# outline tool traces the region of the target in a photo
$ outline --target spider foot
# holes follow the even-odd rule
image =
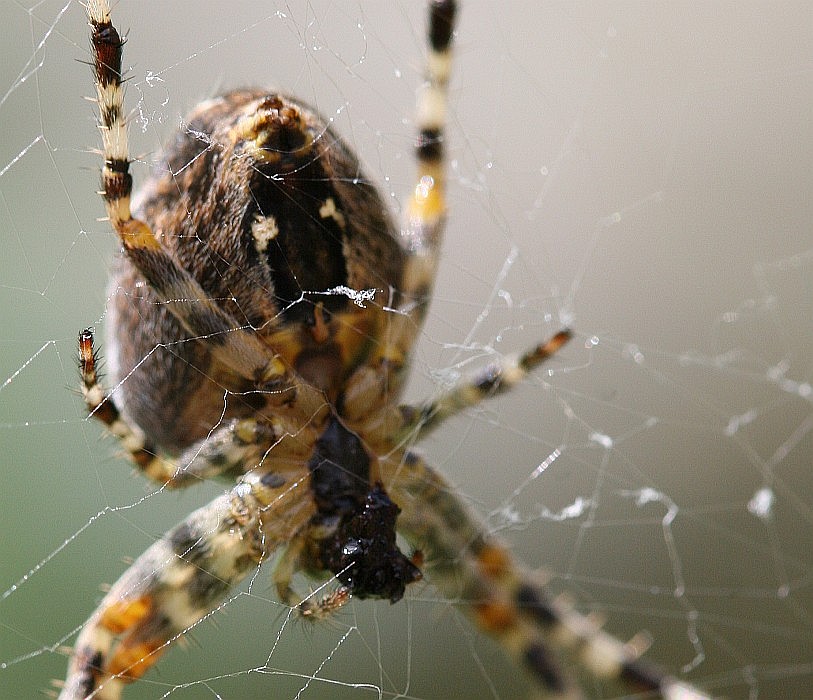
[[[312,622],[320,621],[327,619],[333,615],[351,599],[352,595],[351,590],[345,586],[341,586],[338,588],[329,592],[317,599],[310,597],[298,604],[297,609],[302,619]]]

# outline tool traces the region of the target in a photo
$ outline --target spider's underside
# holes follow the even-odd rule
[[[113,586],[78,637],[60,699],[118,698],[124,685],[144,675],[168,646],[221,602],[228,590],[280,551],[273,578],[281,599],[307,617],[323,616],[352,596],[400,600],[408,585],[424,576],[533,674],[542,689],[560,697],[581,697],[576,680],[558,663],[554,649],[568,650],[588,672],[667,698],[708,697],[639,660],[643,644],[619,642],[561,600],[551,600],[499,541],[490,536],[447,482],[411,448],[415,442],[448,416],[511,388],[570,338],[566,330],[514,360],[496,365],[423,406],[399,405],[409,358],[430,299],[445,220],[443,133],[455,11],[454,0],[429,2],[427,83],[419,102],[416,185],[402,223],[396,225],[353,154],[317,113],[292,98],[262,90],[236,90],[197,106],[167,152],[165,168],[144,184],[130,211],[131,188],[121,72],[122,41],[112,24],[107,0],[88,1],[104,154],[103,193],[108,215],[124,249],[112,279],[111,339],[107,352],[120,391],[108,397],[98,382],[92,331],[80,334],[80,361],[87,408],[115,434],[144,475],[170,488],[216,476],[237,481],[231,490],[195,512],[150,547]],[[320,600],[302,599],[291,585],[299,570],[320,578],[336,577],[335,591]],[[397,547],[396,530],[415,550],[408,556]]]

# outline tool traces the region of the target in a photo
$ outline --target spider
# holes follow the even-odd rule
[[[445,107],[456,11],[455,0],[429,0],[427,84],[419,99],[416,183],[401,224],[397,226],[353,154],[322,117],[298,100],[272,91],[240,89],[198,104],[168,150],[164,169],[144,183],[133,204],[121,70],[123,40],[111,22],[108,0],[87,0],[103,147],[102,194],[109,219],[123,249],[113,271],[108,356],[119,393],[107,394],[98,377],[98,355],[90,328],[79,335],[82,387],[88,411],[115,435],[144,476],[170,489],[217,477],[235,482],[229,491],[190,515],[145,551],[112,587],[77,637],[60,699],[118,699],[125,685],[141,677],[168,648],[262,562],[278,556],[273,577],[280,599],[307,619],[327,616],[352,597],[399,600],[411,584],[425,576],[443,595],[462,602],[473,623],[500,642],[551,696],[581,697],[576,679],[557,661],[556,649],[570,652],[587,671],[669,699],[708,697],[640,659],[644,641],[620,642],[561,598],[553,599],[484,527],[444,479],[412,446],[449,416],[510,389],[569,340],[567,329],[512,360],[505,359],[421,406],[399,404],[413,347],[430,301],[446,216],[444,145]],[[297,572],[335,581],[334,590],[319,599],[298,594],[291,581]],[[402,553],[396,533],[413,549]]]

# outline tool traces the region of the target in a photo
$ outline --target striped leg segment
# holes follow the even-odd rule
[[[282,473],[250,474],[231,491],[196,511],[143,553],[112,588],[78,637],[60,700],[116,700],[125,685],[141,677],[171,644],[211,611],[226,595],[230,589],[253,571],[280,546],[293,539],[312,514],[311,502],[301,495],[308,489],[300,483],[306,478],[303,472]]]
[[[372,356],[347,382],[342,407],[344,415],[353,421],[375,421],[397,429],[402,420],[399,416],[394,424],[392,414],[377,418],[386,397],[399,395],[409,362],[409,354],[420,331],[432,294],[446,218],[444,134],[452,53],[452,43],[457,7],[455,0],[430,0],[429,8],[425,73],[426,82],[418,96],[415,155],[417,168],[415,185],[407,203],[400,231],[400,243],[405,255],[401,278],[388,313],[382,315],[378,344]]]
[[[396,355],[405,359],[421,327],[432,293],[446,220],[445,166],[444,137],[452,52],[452,40],[457,7],[455,0],[432,0],[429,4],[428,51],[425,70],[426,82],[419,94],[416,117],[418,132],[415,150],[417,169],[415,185],[408,201],[401,227],[401,244],[406,255],[398,291],[400,297],[397,307],[398,313],[390,315],[379,354],[383,362],[392,364],[393,348]],[[395,366],[395,376],[406,363],[402,361]]]
[[[429,4],[428,53],[426,68],[426,83],[419,95],[417,113],[418,136],[415,153],[417,164],[417,181],[408,205],[403,244],[410,256],[401,291],[420,305],[428,303],[434,278],[446,216],[446,186],[444,139],[447,115],[448,89],[452,58],[452,39],[457,8],[454,0],[435,0]]]
[[[159,296],[171,302],[182,300],[187,303],[171,303],[167,306],[190,334],[208,340],[213,352],[223,363],[243,376],[259,383],[286,380],[286,370],[281,360],[249,330],[244,329],[226,312],[214,303],[188,271],[179,265],[145,222],[132,217],[130,203],[132,189],[126,120],[124,114],[124,94],[121,68],[123,41],[111,21],[109,3],[105,0],[88,0],[87,4],[94,58],[94,71],[103,145],[102,194],[110,221],[129,257]]]
[[[523,616],[515,596],[517,570],[507,550],[486,535],[463,502],[454,495],[444,480],[415,453],[407,453],[389,488],[403,510],[399,518],[399,530],[413,546],[424,553],[424,570],[429,581],[449,600],[455,601],[480,629],[496,639],[519,664],[530,670],[543,687],[556,698],[581,698],[578,687],[550,650],[546,637],[539,625]]]
[[[488,399],[508,392],[527,377],[530,373],[555,354],[573,336],[569,330],[562,330],[547,341],[516,357],[507,357],[486,367],[476,375],[464,379],[434,399],[418,405],[380,406],[375,403],[381,393],[380,376],[367,367],[357,373],[357,381],[349,384],[345,397],[346,414],[357,420],[364,420],[365,434],[393,447],[419,442],[449,418]]]
[[[416,406],[403,406],[399,408],[404,422],[399,434],[405,439],[420,440],[439,426],[447,419],[468,408],[474,407],[485,400],[508,392],[525,379],[533,371],[555,354],[567,342],[573,337],[570,330],[562,330],[547,341],[535,347],[518,357],[509,357],[488,366],[475,376],[462,381],[435,399]]]
[[[138,470],[151,480],[171,488],[184,487],[202,480],[235,471],[242,473],[255,464],[259,457],[258,450],[261,446],[275,445],[283,435],[292,434],[294,426],[285,426],[282,419],[259,422],[253,419],[231,420],[215,430],[201,443],[192,447],[175,459],[161,453],[148,439],[141,430],[122,415],[111,396],[107,395],[98,377],[98,356],[91,329],[86,329],[79,334],[79,354],[83,396],[89,415],[101,421],[110,433],[116,436]]]
[[[428,579],[448,598],[459,601],[461,608],[481,629],[494,638],[534,676],[542,687],[555,697],[576,698],[583,696],[572,677],[559,666],[557,652],[564,652],[567,658],[577,659],[581,668],[600,679],[621,681],[628,687],[668,700],[708,700],[709,695],[673,678],[654,665],[639,659],[648,646],[643,636],[625,643],[605,632],[593,617],[582,615],[564,598],[550,599],[540,581],[522,568],[498,540],[487,533],[482,525],[439,474],[414,453],[407,453],[402,463],[395,468],[389,487],[402,509],[398,528],[413,545],[423,551]]]

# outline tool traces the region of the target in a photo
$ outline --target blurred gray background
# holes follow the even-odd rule
[[[580,604],[607,617],[609,629],[624,637],[644,628],[656,639],[650,656],[728,698],[807,697],[813,674],[812,527],[813,238],[811,234],[813,13],[808,2],[477,2],[462,2],[450,113],[451,217],[434,305],[417,353],[410,398],[426,397],[459,372],[473,370],[494,354],[516,352],[570,323],[578,335],[554,362],[512,395],[457,419],[426,443],[425,451],[530,566],[548,571],[554,588],[572,590]],[[75,360],[76,331],[106,322],[106,272],[116,247],[97,191],[99,166],[92,94],[85,13],[79,2],[3,0],[0,33],[0,237],[0,438],[3,447],[0,501],[0,697],[31,698],[65,672],[61,653],[101,596],[99,585],[112,582],[163,531],[223,489],[217,483],[181,493],[153,494],[83,416]],[[232,86],[269,85],[297,94],[331,116],[397,210],[411,184],[412,113],[423,48],[423,10],[420,2],[120,2],[114,7],[116,24],[130,35],[125,51],[135,180],[142,181],[184,113],[199,100]],[[237,599],[187,636],[188,649],[173,649],[128,698],[289,698],[361,698],[514,698],[526,693],[526,679],[429,586],[419,587],[401,604],[355,602],[326,624],[285,623],[286,609],[275,601],[267,567]],[[535,469],[558,448],[562,453],[537,479]],[[613,697],[617,689],[588,687],[598,697]]]

